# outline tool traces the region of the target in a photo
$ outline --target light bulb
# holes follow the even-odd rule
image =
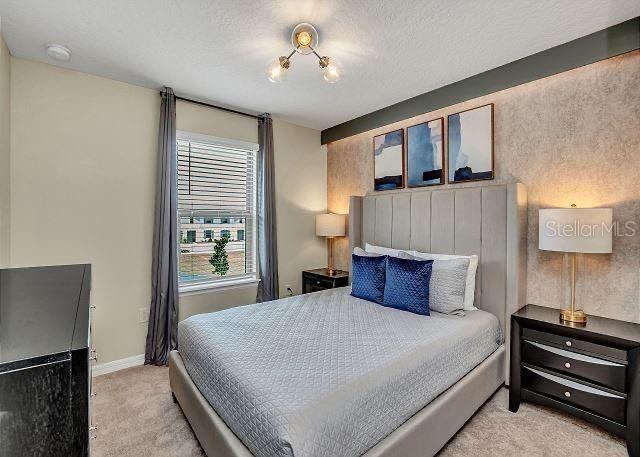
[[[337,82],[340,78],[342,72],[339,63],[333,58],[329,58],[326,66],[322,67],[323,78],[329,83],[333,83]]]
[[[285,79],[287,70],[289,67],[289,60],[285,57],[279,57],[269,66],[266,72],[269,80],[274,83],[281,82]]]
[[[311,45],[312,41],[312,37],[310,33],[307,31],[301,31],[303,32],[299,32],[296,36],[296,40],[299,45],[303,47],[307,47]]]

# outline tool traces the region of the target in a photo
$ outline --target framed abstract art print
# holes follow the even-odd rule
[[[404,187],[404,130],[400,129],[380,135],[374,137],[373,142],[374,164],[374,191],[386,190],[398,189]]]
[[[444,125],[444,118],[440,118],[411,126],[407,128],[407,173],[408,187],[418,187],[443,184],[445,180],[444,171],[444,151],[443,147]]]
[[[448,182],[453,183],[494,179],[493,127],[493,103],[447,116],[448,118]]]

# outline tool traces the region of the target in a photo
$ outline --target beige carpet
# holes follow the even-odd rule
[[[94,421],[99,427],[96,439],[92,441],[92,457],[187,457],[204,455],[180,409],[172,400],[168,383],[168,369],[155,367],[138,367],[95,378],[95,389],[98,394],[94,399]],[[441,452],[438,457],[465,456],[483,457],[496,456],[584,457],[597,456],[608,457],[627,456],[626,447],[623,441],[587,423],[549,409],[528,404],[522,404],[517,415],[507,411],[507,389],[500,389],[476,414]]]

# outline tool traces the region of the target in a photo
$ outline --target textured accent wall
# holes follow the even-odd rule
[[[528,264],[527,299],[529,303],[555,307],[564,306],[568,299],[568,262],[562,254],[538,250],[538,209],[548,207],[568,207],[572,202],[581,207],[614,207],[614,220],[620,221],[620,231],[630,235],[635,227],[635,236],[614,236],[612,255],[580,255],[577,300],[587,313],[640,322],[640,50],[435,111],[328,144],[328,209],[338,213],[347,213],[349,195],[362,195],[373,191],[373,168],[372,139],[375,135],[435,118],[450,114],[491,102],[495,104],[495,179],[484,184],[518,181],[526,184],[529,199]],[[348,267],[348,240],[342,239],[336,245],[336,262],[339,268]],[[480,183],[446,185],[439,188],[476,185]]]

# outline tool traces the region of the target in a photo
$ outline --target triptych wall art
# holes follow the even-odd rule
[[[406,137],[406,179],[408,187],[418,187],[445,184],[445,163],[447,163],[447,183],[452,183],[494,179],[493,124],[493,103],[472,109],[449,115],[447,121],[447,160],[445,160],[444,139],[444,118],[439,118],[408,127]],[[378,191],[403,188],[405,184],[405,155],[404,130],[400,129],[374,137],[373,143],[374,153],[374,189]]]

